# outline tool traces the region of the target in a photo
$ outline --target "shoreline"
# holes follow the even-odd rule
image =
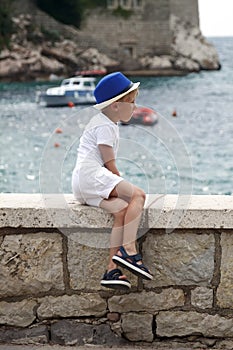
[[[127,70],[121,69],[120,71],[127,76],[151,77],[172,77],[185,76],[193,72],[179,70],[171,69],[165,69],[159,70],[161,69],[147,70]],[[68,78],[72,76],[75,76],[75,74],[71,75],[67,76],[57,76],[56,80],[55,78],[51,79],[52,78],[48,75],[44,76],[39,75],[34,77],[28,78],[24,75],[18,77],[14,79],[13,78],[8,76],[0,78],[0,83],[7,83],[22,82],[20,83],[38,82],[57,81],[63,79]],[[105,73],[107,74],[111,72],[110,71]]]

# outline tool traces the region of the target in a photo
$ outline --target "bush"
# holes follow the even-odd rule
[[[45,39],[51,41],[53,43],[57,41],[60,41],[60,35],[58,31],[54,30],[49,30],[42,26],[41,27],[41,31],[44,36]]]
[[[0,50],[1,50],[5,47],[9,47],[10,43],[10,39],[11,35],[13,32],[13,24],[11,18],[11,1],[7,0],[1,0],[0,15]]]
[[[81,24],[84,14],[85,10],[89,8],[93,8],[106,5],[106,0],[36,0],[36,4],[40,9],[56,19],[61,22],[68,25],[73,25],[76,27],[80,28]]]
[[[127,10],[123,8],[120,6],[117,7],[119,8],[114,9],[112,13],[113,13],[113,15],[121,17],[125,19],[127,19],[132,15],[132,11],[131,10]]]

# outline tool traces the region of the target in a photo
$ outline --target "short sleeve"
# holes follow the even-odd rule
[[[102,144],[104,144],[113,147],[113,146],[116,142],[117,135],[116,134],[115,129],[108,125],[102,125],[102,126],[97,128],[96,131],[97,145]]]

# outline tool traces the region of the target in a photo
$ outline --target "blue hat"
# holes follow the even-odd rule
[[[120,72],[114,72],[103,77],[99,82],[94,90],[94,94],[97,104],[93,106],[101,110],[109,105],[114,102],[118,100],[130,92],[137,89],[141,82],[134,83],[131,81],[124,75]]]

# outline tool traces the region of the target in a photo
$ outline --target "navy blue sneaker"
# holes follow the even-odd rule
[[[120,289],[127,290],[131,288],[131,285],[129,281],[125,278],[119,278],[123,275],[120,269],[114,269],[108,272],[106,271],[101,281],[101,285],[107,288],[116,289]]]

